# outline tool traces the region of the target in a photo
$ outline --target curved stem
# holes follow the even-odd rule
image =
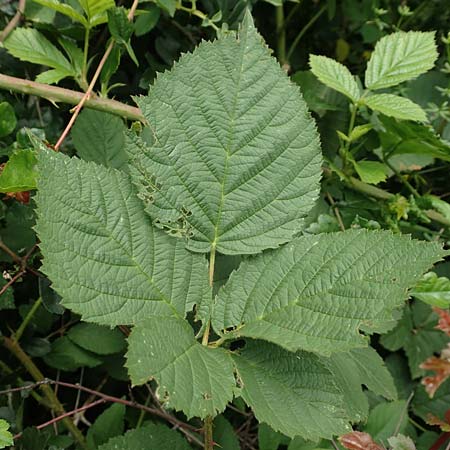
[[[42,297],[39,297],[35,302],[30,310],[19,327],[14,335],[15,341],[19,341],[29,323],[34,315],[41,305],[42,303]]]
[[[283,66],[286,62],[286,32],[284,24],[284,8],[283,4],[276,7],[276,20],[277,42],[277,53],[279,62]]]
[[[26,2],[26,0],[19,0],[18,8],[16,13],[9,23],[6,26],[0,35],[0,43],[4,41],[19,23],[25,10]]]

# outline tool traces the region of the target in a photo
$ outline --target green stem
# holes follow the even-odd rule
[[[15,341],[19,341],[23,334],[30,321],[42,303],[42,299],[41,297],[36,300],[36,301],[24,319],[14,335]]]
[[[350,137],[355,125],[357,111],[358,109],[358,105],[357,103],[353,103],[352,105],[351,103],[351,113],[347,134],[347,136]],[[345,172],[345,170],[347,166],[347,158],[350,148],[351,143],[350,141],[346,141],[340,149],[339,152],[342,158],[343,162],[343,169]]]
[[[391,164],[387,158],[382,158],[384,159],[384,163],[392,170],[401,183],[405,185],[405,186],[416,198],[420,198],[420,194],[419,193],[408,181],[405,176],[404,176]]]
[[[286,31],[284,25],[284,8],[283,4],[276,7],[276,20],[277,42],[277,53],[279,61],[282,66],[286,63]]]
[[[4,336],[2,342],[5,348],[9,350],[22,364],[24,367],[36,382],[42,382],[46,379],[43,374],[33,362],[29,356],[24,352],[19,343],[15,340]],[[40,388],[49,402],[52,408],[57,414],[61,415],[65,414],[65,410],[50,386],[46,384],[41,384]],[[81,432],[69,417],[63,417],[62,422],[70,432],[82,449],[89,450],[84,437]]]
[[[81,76],[82,78],[82,82],[87,85],[88,60],[89,47],[90,29],[88,26],[85,30],[84,44],[83,61],[82,72]]]
[[[23,79],[0,74],[0,89],[3,89],[24,94],[33,95],[46,99],[53,103],[60,102],[75,105],[79,104],[84,96],[84,93]],[[132,120],[145,122],[145,119],[138,108],[113,100],[101,98],[92,95],[86,102],[84,106],[95,110],[107,112]]]
[[[287,54],[286,60],[289,61],[295,49],[304,35],[320,17],[326,10],[328,5],[324,4],[320,9],[301,30],[291,45]]]

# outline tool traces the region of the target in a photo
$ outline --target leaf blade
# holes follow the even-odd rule
[[[409,120],[423,122],[427,122],[427,117],[425,111],[417,104],[406,98],[391,94],[375,94],[364,99],[364,104],[370,108],[383,114],[392,117],[403,120]]]
[[[42,149],[38,153],[38,165],[39,175],[37,200],[38,208],[38,219],[36,228],[41,240],[41,249],[44,256],[43,270],[53,282],[55,290],[62,296],[64,305],[81,315],[84,320],[106,325],[131,324],[141,319],[143,315],[158,315],[177,314],[182,317],[193,308],[194,303],[210,297],[205,259],[199,255],[190,254],[179,240],[172,240],[162,232],[153,228],[144,212],[127,175],[121,172]]]
[[[367,88],[373,90],[386,88],[414,78],[426,72],[432,68],[438,56],[434,32],[426,32],[410,31],[408,32],[397,32],[382,38],[376,44],[375,49],[368,63],[365,76],[365,83]]]

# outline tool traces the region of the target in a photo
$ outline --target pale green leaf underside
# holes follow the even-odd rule
[[[269,340],[293,351],[301,349],[325,355],[367,345],[366,339],[357,332],[362,326],[382,323],[406,298],[408,287],[414,284],[431,265],[446,254],[439,244],[411,240],[408,236],[394,235],[386,231],[370,232],[363,230],[350,230],[345,232],[299,237],[277,251],[270,251],[243,262],[224,287],[219,291],[214,308],[212,322],[215,330],[220,333],[237,326],[234,331],[228,333],[228,337],[245,336]]]
[[[334,435],[341,435],[350,430],[346,416],[344,399],[339,389],[335,386],[332,373],[326,368],[316,356],[306,352],[290,353],[275,345],[264,342],[248,341],[245,348],[239,356],[233,356],[236,366],[238,376],[242,384],[241,396],[251,408],[260,422],[266,422],[273,429],[281,432],[290,437],[299,435],[307,439],[316,440],[320,438],[330,438]]]
[[[319,55],[310,55],[310,65],[312,73],[323,83],[329,87],[343,94],[349,98],[354,102],[358,101],[360,97],[360,90],[353,76],[346,66],[330,58]]]
[[[213,247],[223,254],[249,254],[276,247],[289,240],[302,228],[303,218],[313,206],[318,194],[321,158],[317,131],[299,91],[289,80],[254,28],[251,17],[247,15],[239,35],[228,34],[213,42],[204,42],[191,54],[184,55],[170,72],[159,75],[148,96],[138,98],[137,102],[152,128],[155,143],[148,147],[132,136],[128,145],[134,179],[150,215],[159,226],[190,236],[188,247],[194,251],[207,252]]]
[[[329,358],[321,358],[322,362],[326,365],[333,374],[334,381],[344,394],[345,404],[345,408],[349,417],[352,422],[366,421],[369,411],[369,406],[367,398],[362,390],[361,385],[366,385],[369,390],[390,400],[395,400],[397,397],[396,389],[392,378],[382,359],[371,346],[366,348],[354,349],[349,352],[339,352],[334,354]]]
[[[88,25],[87,19],[74,8],[68,4],[59,2],[58,0],[33,0],[34,2],[52,9],[71,18],[72,19],[86,26]]]
[[[209,348],[200,344],[195,338],[192,328],[185,320],[172,317],[151,318],[135,326],[129,338],[129,347],[126,364],[128,368],[131,380],[134,385],[142,384],[154,378],[159,384],[158,394],[166,407],[182,411],[189,417],[199,417],[214,416],[224,410],[228,402],[232,400],[235,388],[235,381],[233,373],[233,363],[230,356],[225,350],[218,348]]]
[[[197,303],[210,296],[207,280],[207,266],[204,257],[187,252],[182,241],[173,239],[152,226],[127,175],[121,172],[41,149],[38,153],[40,178],[38,182],[37,209],[37,231],[40,239],[43,256],[43,270],[50,278],[56,291],[62,296],[64,305],[82,316],[84,320],[108,325],[131,324],[148,316],[176,314],[182,317]]]
[[[181,434],[161,424],[146,424],[145,426],[135,429],[129,431],[122,436],[118,436],[111,439],[107,443],[100,446],[98,450],[190,450],[191,448]]]
[[[414,78],[426,72],[432,68],[438,56],[437,49],[434,37],[435,32],[428,32],[410,31],[408,32],[397,32],[382,38],[376,44],[375,49],[368,63],[365,76],[365,83],[366,87],[372,90],[390,87]]]
[[[8,38],[4,44],[9,53],[23,61],[30,62],[47,66],[57,69],[60,74],[64,73],[68,76],[74,75],[74,71],[70,63],[58,49],[42,34],[36,30],[31,28],[17,28]]]
[[[391,94],[375,94],[364,99],[364,104],[370,108],[387,116],[394,117],[403,120],[409,120],[425,122],[427,118],[425,111],[417,104],[406,98]]]

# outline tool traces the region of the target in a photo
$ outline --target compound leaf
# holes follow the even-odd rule
[[[127,175],[121,172],[42,149],[38,153],[38,166],[39,174],[37,202],[38,208],[37,231],[41,241],[41,249],[44,257],[43,270],[53,282],[53,286],[63,299],[63,305],[82,315],[84,320],[108,325],[131,324],[146,316],[176,314],[182,317],[197,303],[210,296],[207,280],[207,268],[205,259],[200,255],[191,254],[186,250],[182,241],[172,239],[163,232],[153,228],[143,208]]]
[[[197,416],[203,418],[210,416],[214,416],[225,409],[226,405],[233,397],[235,386],[232,359],[225,350],[218,348],[209,348],[199,343],[195,338],[191,327],[187,321],[173,317],[151,318],[135,326],[129,338],[129,348],[126,365],[129,370],[130,377],[134,385],[142,384],[154,378],[158,383],[159,387],[158,394],[167,407],[182,411],[189,417]]]
[[[310,55],[310,65],[312,73],[323,83],[329,87],[343,94],[349,98],[354,102],[358,101],[360,97],[360,90],[353,76],[346,66],[328,57],[317,55]]]
[[[425,122],[427,121],[427,117],[425,111],[417,104],[406,98],[390,94],[375,94],[364,99],[364,104],[370,108],[387,116],[394,117],[398,119]]]
[[[406,298],[406,289],[417,282],[425,271],[435,262],[447,254],[439,244],[411,240],[409,236],[400,236],[384,231],[349,230],[341,233],[332,233],[298,238],[277,251],[269,251],[259,256],[244,261],[218,294],[214,308],[212,322],[215,330],[226,337],[234,338],[244,336],[263,339],[276,343],[290,351],[302,349],[325,355],[367,345],[367,339],[359,334],[358,330],[376,323],[380,325],[390,317],[393,310],[399,307]]]
[[[159,75],[148,96],[136,99],[153,132],[154,144],[148,145],[132,135],[128,144],[133,176],[148,212],[156,224],[175,233],[189,235],[188,248],[203,253],[215,248],[222,254],[252,254],[288,242],[302,227],[303,219],[312,207],[318,195],[321,158],[317,131],[299,91],[291,82],[270,53],[254,27],[251,17],[248,12],[238,36],[232,33],[226,34],[214,42],[203,42],[190,54],[184,55],[170,72]]]
[[[365,76],[365,83],[367,88],[373,90],[386,88],[414,78],[426,72],[432,68],[438,56],[434,32],[428,32],[410,31],[408,32],[397,32],[382,38],[377,42],[375,49],[368,63]]]
[[[148,424],[146,425],[129,431],[122,436],[118,436],[111,439],[105,444],[101,445],[98,450],[158,450],[191,450],[191,448],[178,432],[170,429],[164,425],[160,424]]]
[[[246,346],[239,356],[233,356],[239,378],[242,384],[241,396],[251,408],[260,422],[265,422],[272,428],[292,438],[297,435],[313,440],[320,438],[330,438],[334,435],[340,435],[350,430],[345,411],[345,403],[342,394],[334,383],[332,374],[315,355],[305,352],[291,353],[275,345],[265,342],[247,341]]]

